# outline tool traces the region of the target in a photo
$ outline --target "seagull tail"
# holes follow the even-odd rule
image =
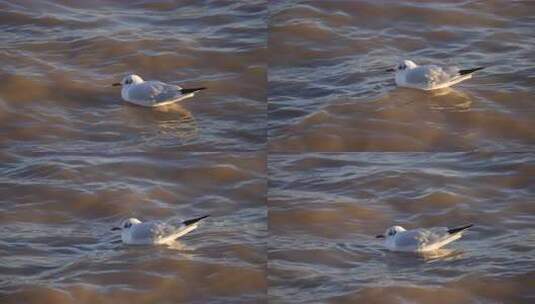
[[[448,229],[448,233],[451,234],[455,234],[467,229],[473,226],[473,224],[468,224],[470,225],[467,225],[459,227]]]
[[[201,90],[205,90],[207,88],[205,87],[199,87],[197,88],[185,88],[180,90],[181,93],[184,94],[188,94],[196,92]]]
[[[459,71],[460,76],[461,75],[465,75],[470,74],[476,71],[484,69],[486,67],[477,67],[477,68],[462,70]]]
[[[188,220],[183,221],[183,223],[185,226],[189,226],[194,224],[205,218],[209,217],[209,215],[204,215],[206,216],[203,216],[196,218]]]

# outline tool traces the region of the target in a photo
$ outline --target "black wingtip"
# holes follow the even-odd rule
[[[470,225],[467,225],[459,227],[449,229],[448,232],[450,234],[454,234],[460,232],[473,226],[473,224],[468,224]]]
[[[459,74],[462,75],[466,75],[474,72],[480,70],[484,69],[486,67],[477,67],[477,68],[462,70],[459,71]]]
[[[201,90],[205,90],[207,88],[205,87],[200,87],[196,88],[189,88],[181,89],[180,93],[181,92],[183,94],[187,94],[196,92]]]
[[[207,215],[200,217],[184,221],[183,222],[184,225],[188,226],[196,223],[201,220],[210,216],[211,215]]]

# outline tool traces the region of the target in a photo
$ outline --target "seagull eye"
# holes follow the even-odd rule
[[[128,222],[124,224],[124,228],[130,228],[132,224]]]
[[[127,79],[125,82],[125,84],[131,84],[132,83],[132,79]]]
[[[406,65],[405,64],[401,64],[399,68],[401,70],[402,70],[406,69]]]
[[[391,236],[395,234],[395,231],[392,230],[388,232],[388,235]]]

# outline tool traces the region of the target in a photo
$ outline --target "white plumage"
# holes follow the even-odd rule
[[[462,70],[456,67],[442,67],[435,65],[426,65],[420,66],[409,60],[404,60],[393,68],[387,71],[395,71],[395,80],[398,87],[405,87],[423,90],[433,90],[446,88],[472,77],[473,72],[483,69],[482,67],[478,68]]]
[[[400,226],[394,226],[387,229],[385,233],[377,236],[377,238],[383,238],[385,239],[384,243],[386,248],[392,251],[415,252],[427,252],[436,250],[451,242],[461,238],[463,231],[473,226],[474,225],[468,225],[456,228],[436,227],[427,229],[422,228],[407,230]]]
[[[208,216],[207,214],[206,216],[184,221],[178,225],[174,225],[159,221],[142,222],[135,218],[130,218],[122,221],[120,226],[112,228],[112,230],[121,230],[121,238],[123,243],[128,244],[140,245],[147,244],[169,244],[186,234],[194,230],[198,227],[198,222]]]
[[[121,95],[125,101],[138,105],[148,107],[156,107],[171,104],[194,96],[194,92],[206,89],[204,87],[185,89],[179,86],[165,83],[158,81],[145,81],[138,75],[133,74],[124,77],[121,83],[115,83],[114,86],[122,86]]]

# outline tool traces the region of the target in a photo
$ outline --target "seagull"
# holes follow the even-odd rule
[[[144,81],[139,75],[132,74],[123,78],[121,82],[112,84],[112,86],[122,86],[121,95],[125,101],[138,105],[148,107],[156,107],[171,104],[193,96],[195,92],[206,89],[205,87],[191,88],[182,88],[176,85],[168,84],[158,81]]]
[[[444,67],[440,67],[436,65],[425,65],[419,66],[411,60],[404,60],[393,68],[386,70],[388,72],[395,72],[395,81],[397,86],[418,89],[427,91],[446,88],[472,77],[472,73],[479,70],[484,69],[484,67],[480,67],[469,69],[460,70],[460,69],[452,66]]]
[[[120,227],[113,227],[111,231],[120,230],[122,242],[126,244],[140,245],[149,244],[155,245],[164,244],[171,244],[178,238],[190,232],[198,227],[198,222],[210,215],[206,215],[204,216],[184,221],[178,226],[173,225],[160,221],[154,221],[142,222],[135,218],[129,218],[122,221]]]
[[[400,226],[393,226],[387,229],[385,233],[375,236],[378,238],[385,238],[385,247],[392,251],[415,252],[427,252],[434,251],[455,240],[461,238],[463,231],[473,226],[473,224],[467,225],[455,228],[437,227],[426,229],[422,228],[407,230]]]

